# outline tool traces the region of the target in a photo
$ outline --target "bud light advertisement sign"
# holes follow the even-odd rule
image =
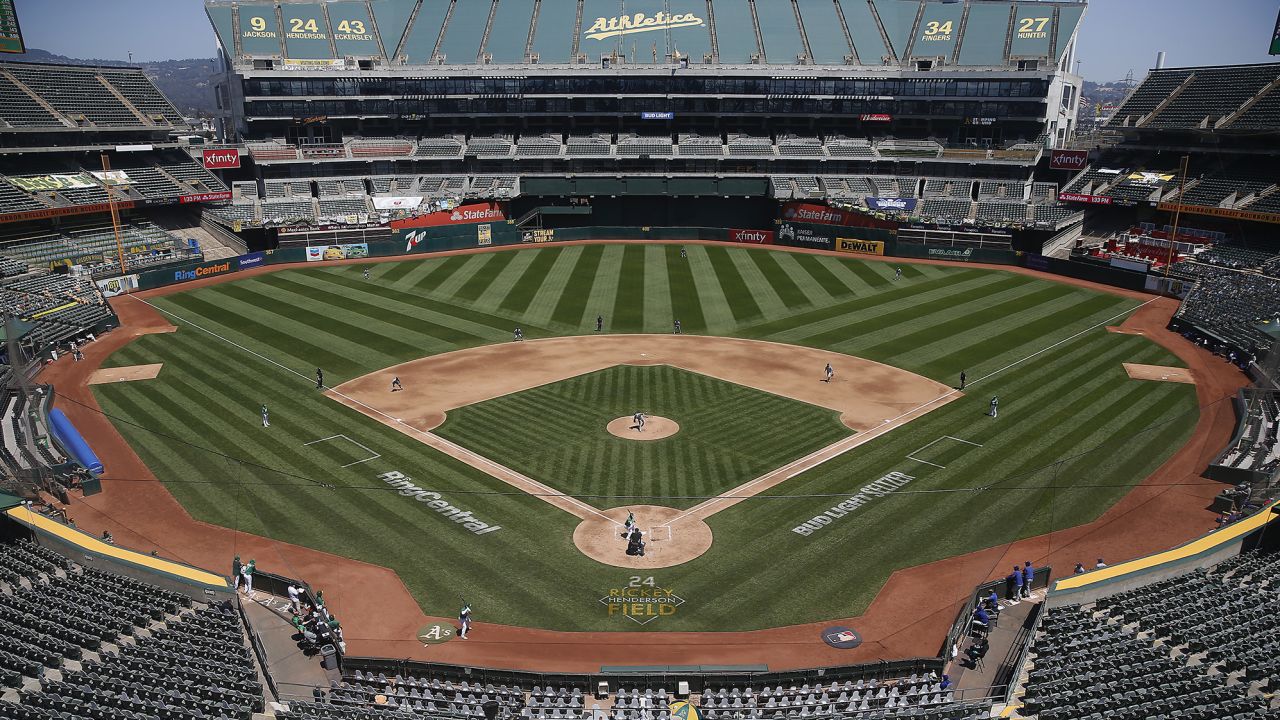
[[[909,214],[915,211],[917,200],[913,198],[893,198],[867,197],[863,199],[870,210],[877,211],[903,213]]]

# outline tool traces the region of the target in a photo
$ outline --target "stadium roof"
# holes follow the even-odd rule
[[[225,54],[238,65],[275,69],[329,69],[410,66],[541,65],[598,65],[605,57],[623,66],[661,66],[683,58],[691,64],[725,65],[910,67],[927,60],[935,67],[1002,67],[1028,60],[1056,61],[1072,40],[1086,5],[1080,0],[1013,2],[1006,0],[713,0],[329,0],[322,2],[239,2],[208,0],[206,8]]]

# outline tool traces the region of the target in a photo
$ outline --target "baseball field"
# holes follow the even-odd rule
[[[140,337],[110,357],[107,368],[150,367],[136,379],[92,386],[105,413],[179,502],[199,520],[393,568],[429,615],[451,617],[464,597],[485,621],[561,630],[744,630],[858,615],[895,570],[1091,521],[1183,444],[1199,417],[1193,385],[1131,378],[1122,363],[1178,367],[1176,358],[1142,336],[1109,332],[1142,302],[1015,273],[958,266],[916,265],[741,247],[639,244],[590,244],[282,270],[148,299],[179,330]],[[593,522],[609,530],[630,507],[670,509],[670,514],[640,516],[658,564],[629,562],[624,547],[584,547],[582,528]],[[650,580],[681,602],[662,617],[634,617],[600,601],[618,589]],[[606,430],[608,423],[636,412],[671,420],[679,432],[652,442]],[[999,417],[988,416],[991,397],[999,396]],[[316,368],[323,369],[325,390],[316,389]],[[670,337],[677,318],[685,336]]]

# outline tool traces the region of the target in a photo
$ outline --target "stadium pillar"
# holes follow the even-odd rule
[[[120,266],[120,275],[123,276],[127,274],[126,258],[122,243],[119,212],[109,173],[110,167],[108,155],[103,151],[101,158],[108,201],[113,227],[114,237],[117,249]]]
[[[1180,168],[1180,177],[1178,197],[1177,203],[1175,203],[1175,211],[1172,232],[1169,237],[1169,249],[1164,275],[1168,277],[1171,269],[1174,247],[1179,227],[1182,200],[1189,164],[1189,155],[1185,155],[1181,157]]]

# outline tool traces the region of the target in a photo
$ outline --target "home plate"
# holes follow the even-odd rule
[[[1124,368],[1131,379],[1161,381],[1194,384],[1194,380],[1188,370],[1183,368],[1138,364],[1132,363],[1123,363]]]

